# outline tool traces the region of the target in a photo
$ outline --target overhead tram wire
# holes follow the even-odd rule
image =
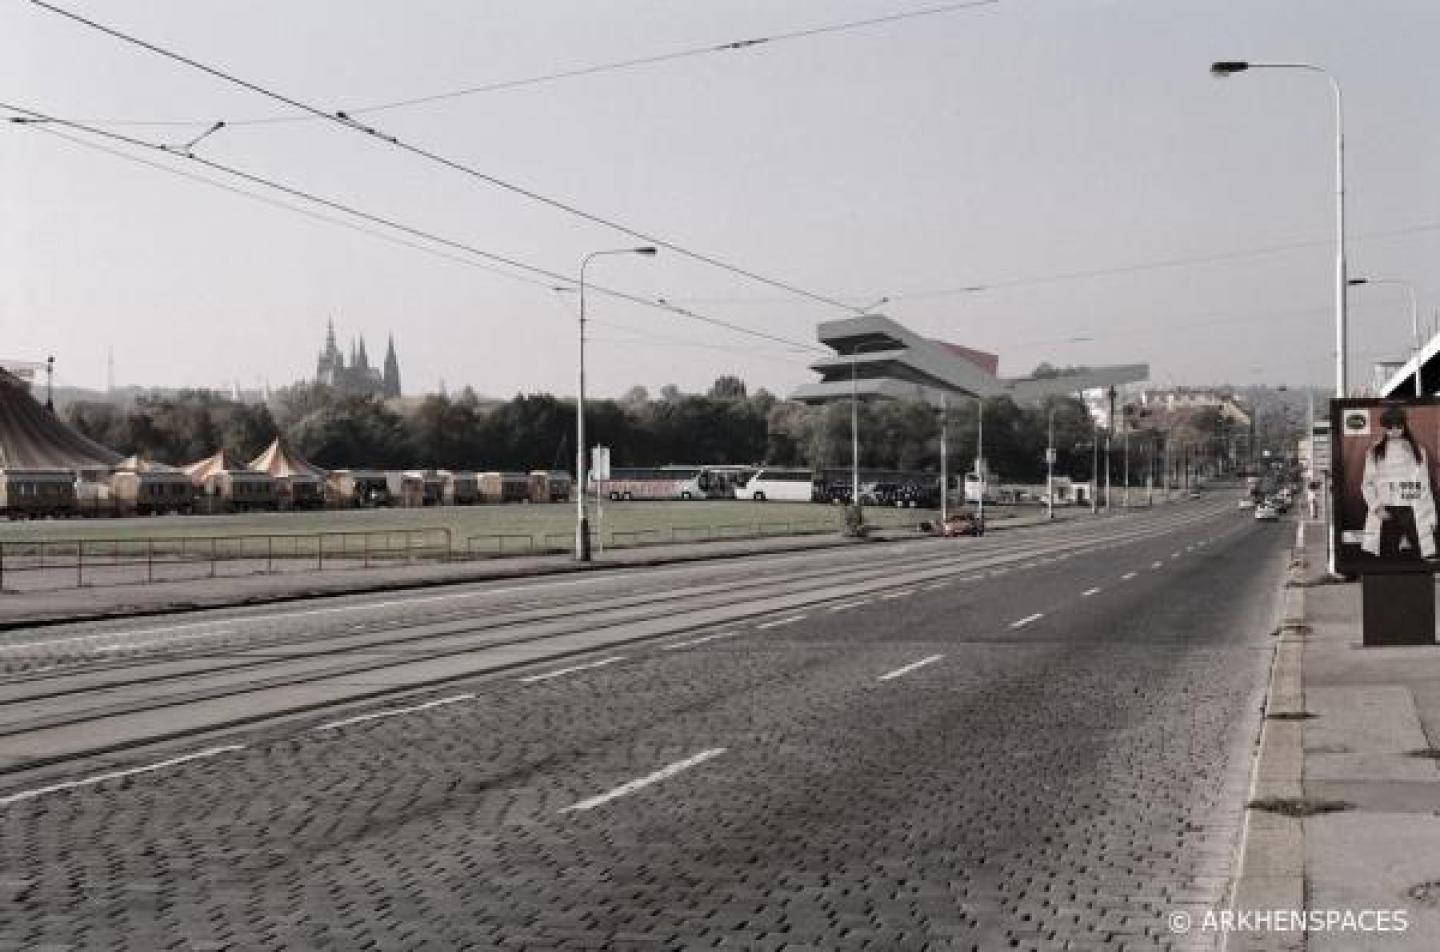
[[[0,102],[0,108],[19,115],[8,117],[10,122],[28,126],[38,123],[52,124],[196,163],[206,168],[257,185],[421,239],[548,279],[547,286],[553,286],[554,282],[573,283],[572,276],[533,265],[405,224],[394,219],[361,210],[350,205],[173,147],[86,125],[6,102]],[[819,351],[816,345],[789,339],[601,285],[588,285],[592,290],[614,298],[719,327],[748,336],[787,346]]]
[[[221,181],[135,155],[50,128],[45,123],[24,123],[27,127],[62,140],[79,147],[99,152],[217,189],[318,221],[367,235],[371,237],[522,283],[548,288],[552,286],[549,282],[492,266],[434,247],[314,211],[252,191],[227,184]]]
[[[711,266],[828,306],[863,316],[859,309],[830,297],[806,290],[674,243],[499,178],[434,152],[405,142],[376,128],[358,122],[343,111],[331,113],[128,34],[42,0],[31,0],[32,4],[110,36],[312,115],[392,146],[467,176],[585,220],[617,231],[635,239]]]
[[[860,30],[902,21],[959,12],[980,7],[999,5],[1003,0],[968,0],[859,20],[835,23],[811,28],[726,42],[647,56],[580,67],[512,80],[505,80],[349,109],[351,115],[394,110],[423,104],[497,92],[702,56],[733,52],[821,35]],[[212,120],[188,119],[162,120],[116,119],[112,120],[76,119],[96,126],[183,126],[207,124]],[[315,121],[315,117],[289,115],[230,120],[229,126],[246,126]]]

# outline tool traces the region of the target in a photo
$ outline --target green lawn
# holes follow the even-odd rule
[[[453,550],[480,553],[528,548],[565,548],[573,538],[576,514],[574,503],[308,512],[0,522],[0,543],[87,540],[201,539],[246,536],[313,535],[319,533],[388,533],[403,530],[449,530]],[[604,544],[618,546],[732,536],[736,537],[838,529],[843,519],[840,507],[817,504],[712,500],[688,502],[605,502],[601,508],[590,507],[591,532],[603,533]],[[935,514],[924,510],[901,510],[872,507],[866,509],[867,522],[880,527],[911,526]]]

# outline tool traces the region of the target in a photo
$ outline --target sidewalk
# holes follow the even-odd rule
[[[1326,540],[1322,521],[1306,523],[1302,562],[1293,568],[1286,623],[1282,625],[1256,776],[1254,800],[1290,800],[1304,818],[1251,808],[1244,867],[1234,909],[1301,909],[1372,915],[1347,930],[1338,925],[1299,934],[1233,935],[1229,949],[1305,949],[1314,952],[1440,949],[1440,698],[1440,647],[1363,647],[1361,584],[1326,581]],[[1373,918],[1382,909],[1389,919]]]
[[[864,544],[864,540],[846,538],[833,533],[631,547],[597,552],[590,563],[577,563],[569,553],[364,568],[226,576],[178,581],[0,593],[0,631],[24,626],[144,615],[408,589],[469,582],[510,579],[595,570],[647,566]],[[992,521],[991,532],[1046,523],[1044,510],[1025,510],[1011,517]],[[923,538],[915,529],[883,529],[870,534],[871,541]],[[1090,513],[1057,511],[1055,522]]]

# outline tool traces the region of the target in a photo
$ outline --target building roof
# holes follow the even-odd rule
[[[288,478],[301,477],[319,479],[324,479],[329,473],[310,463],[297,453],[282,436],[277,435],[274,441],[249,464],[249,469],[266,472],[273,476]]]
[[[818,340],[837,351],[835,356],[825,357],[810,365],[823,379],[797,387],[790,398],[810,404],[857,398],[921,399],[938,406],[949,394],[974,397],[1009,396],[1020,402],[1040,400],[1048,396],[1139,381],[1148,378],[1148,365],[1139,364],[1104,367],[1040,378],[1003,379],[997,376],[998,356],[962,346],[924,338],[881,314],[820,323],[817,332]]]
[[[110,468],[121,459],[121,454],[86,437],[60,420],[34,399],[24,381],[0,369],[0,469],[19,470],[62,470]]]

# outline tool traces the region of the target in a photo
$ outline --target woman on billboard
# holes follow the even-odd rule
[[[1367,508],[1361,548],[1364,552],[1389,559],[1419,557],[1433,561],[1437,556],[1436,534],[1437,516],[1427,456],[1410,431],[1404,408],[1391,405],[1379,416],[1384,435],[1366,452],[1361,489]]]

